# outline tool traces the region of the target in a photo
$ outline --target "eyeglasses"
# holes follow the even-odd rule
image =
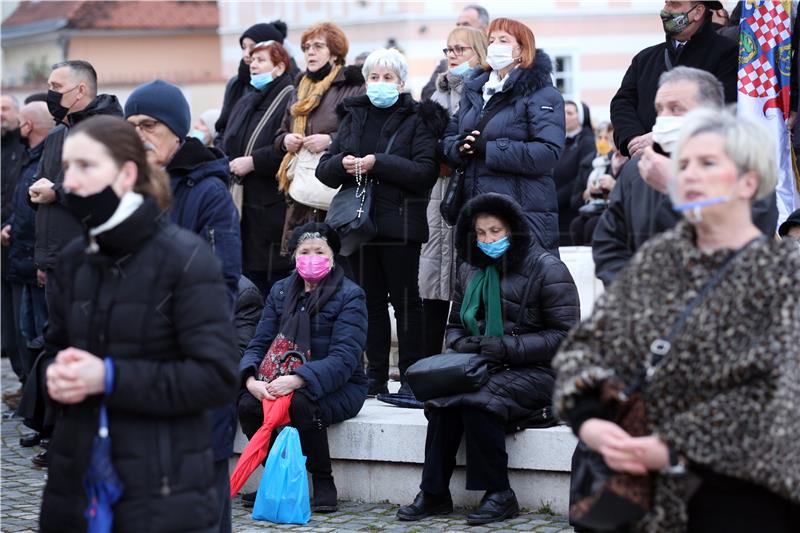
[[[327,43],[317,42],[312,43],[306,43],[301,46],[301,49],[304,53],[309,51],[312,47],[316,51],[321,51],[327,47]]]
[[[442,50],[445,56],[452,54],[456,56],[460,56],[467,50],[472,50],[472,47],[466,46],[454,45],[456,46],[443,48]]]
[[[146,119],[137,123],[130,121],[128,122],[136,128],[146,133],[153,133],[158,125],[162,123],[158,120],[150,119]]]

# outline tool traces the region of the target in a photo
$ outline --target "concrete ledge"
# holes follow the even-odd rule
[[[403,409],[368,399],[358,416],[330,428],[328,434],[337,488],[341,499],[408,504],[417,492],[421,477],[427,421],[422,410]],[[545,429],[530,429],[508,436],[506,442],[509,459],[509,474],[512,485],[522,506],[534,510],[546,502],[556,512],[565,514],[568,506],[569,478],[572,454],[577,441],[566,425]],[[463,442],[457,456],[457,468],[450,487],[457,506],[474,506],[483,494],[465,491],[465,457]],[[261,476],[260,470],[250,478],[244,490],[251,491],[256,489]],[[235,444],[235,452],[239,454],[247,443],[240,431]]]

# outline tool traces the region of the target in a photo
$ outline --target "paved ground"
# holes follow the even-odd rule
[[[464,520],[468,510],[459,508],[453,515],[417,522],[399,522],[394,517],[398,506],[387,504],[376,504],[353,502],[341,502],[339,512],[327,515],[313,515],[311,521],[304,526],[290,525],[279,525],[251,520],[250,511],[237,499],[233,504],[233,528],[234,532],[270,531],[348,532],[363,531],[389,531],[398,533],[427,532],[517,533],[526,531],[541,533],[572,532],[564,517],[543,514],[527,513],[515,519],[487,526],[468,526]],[[40,448],[23,448],[18,445],[19,436],[27,431],[18,418],[6,418],[11,413],[3,403],[0,435],[2,442],[0,480],[0,530],[4,533],[37,531],[39,501],[46,478],[46,471],[32,466],[29,460]],[[7,359],[2,359],[2,392],[16,388],[16,379],[11,372]]]

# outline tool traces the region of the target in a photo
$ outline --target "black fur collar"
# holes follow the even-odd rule
[[[506,84],[507,90],[510,90],[515,96],[532,93],[544,87],[553,85],[552,76],[552,62],[549,56],[542,49],[537,49],[535,60],[533,65],[527,68],[517,68],[511,71],[509,75],[510,79]],[[489,78],[489,71],[477,76],[467,83],[467,88],[475,92],[481,93],[483,86]]]
[[[506,271],[518,271],[523,267],[533,242],[530,226],[520,206],[509,196],[496,193],[487,193],[477,196],[465,204],[460,213],[455,230],[455,244],[459,260],[478,268],[483,268],[491,264],[497,264],[499,269]],[[506,222],[510,229],[511,235],[511,243],[505,254],[496,260],[489,257],[478,248],[476,234],[474,228],[474,220],[475,216],[482,213],[490,214]]]

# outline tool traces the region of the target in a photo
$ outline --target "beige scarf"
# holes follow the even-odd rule
[[[312,111],[318,107],[323,97],[342,68],[342,65],[335,65],[326,77],[319,81],[313,81],[307,76],[303,77],[297,89],[297,101],[292,106],[290,112],[293,120],[292,125],[292,133],[304,135],[308,117]],[[289,188],[289,180],[287,171],[290,163],[295,158],[295,153],[287,152],[282,161],[277,174],[279,182],[279,190],[286,193]]]

